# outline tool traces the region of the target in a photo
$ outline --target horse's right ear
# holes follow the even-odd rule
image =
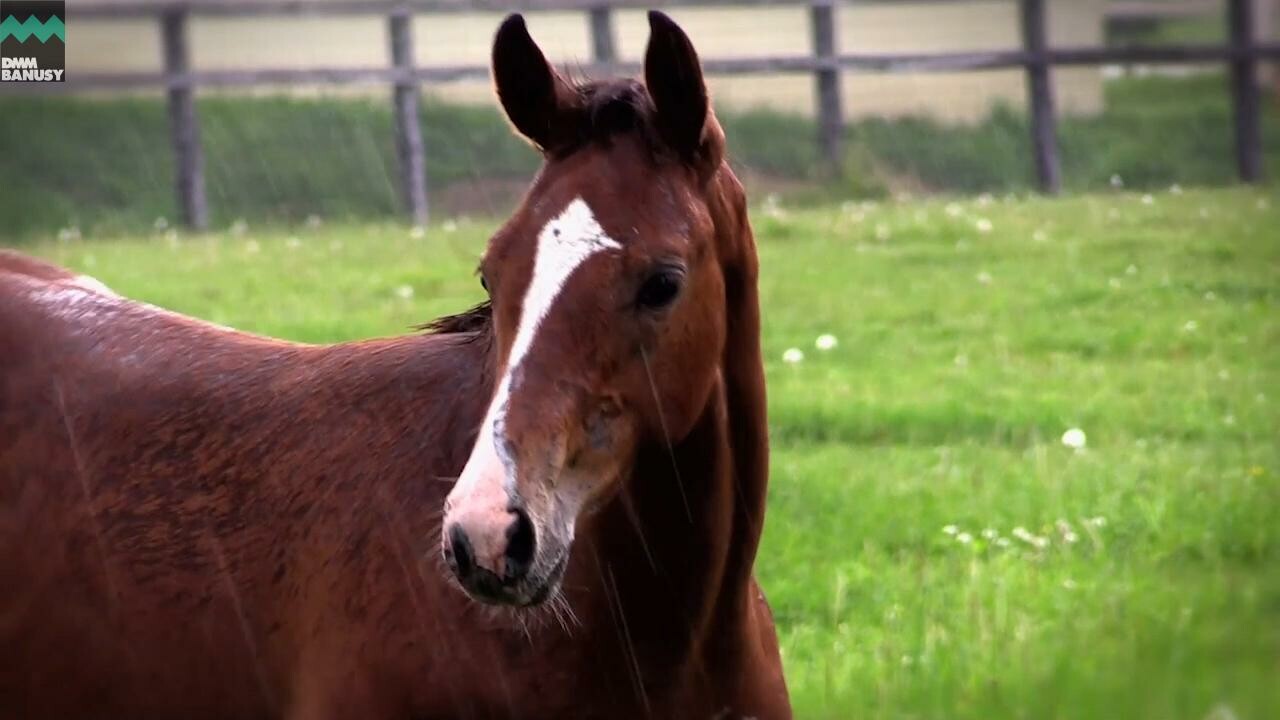
[[[523,16],[514,12],[504,20],[496,33],[492,53],[492,72],[496,91],[507,116],[518,132],[530,140],[543,152],[553,151],[558,143],[573,94],[568,85],[551,66],[529,34]]]

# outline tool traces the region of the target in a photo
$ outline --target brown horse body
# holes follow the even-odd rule
[[[616,480],[581,513],[563,580],[547,580],[553,604],[572,616],[557,624],[528,609],[496,609],[476,602],[449,580],[440,558],[442,509],[453,480],[467,469],[511,344],[501,304],[441,322],[434,333],[328,346],[299,345],[238,333],[123,299],[88,280],[12,253],[0,258],[0,718],[150,717],[459,718],[790,717],[773,622],[751,572],[763,520],[767,459],[754,255],[740,187],[718,157],[700,189],[721,308],[701,338],[654,329],[639,342],[654,404],[680,405],[661,434],[638,429]],[[526,236],[577,195],[599,210],[626,198],[626,208],[597,213],[611,233],[662,217],[685,189],[657,175],[643,139],[622,134],[570,154],[545,170],[503,233]],[[694,387],[668,387],[677,369],[663,349],[681,339],[703,340],[706,365]],[[552,546],[552,529],[537,515],[538,550]],[[591,188],[566,180],[581,170],[600,181]],[[522,393],[539,386],[532,368],[522,374]],[[689,296],[677,312],[706,317]],[[613,389],[623,407],[643,404]]]

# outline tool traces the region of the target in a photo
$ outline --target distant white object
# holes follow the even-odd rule
[[[789,364],[798,364],[804,360],[804,353],[798,348],[788,348],[783,354],[783,361]]]
[[[831,334],[822,334],[817,337],[815,341],[815,347],[821,351],[828,351],[835,348],[838,344],[837,338]]]
[[[1086,445],[1087,440],[1084,431],[1078,428],[1072,428],[1063,433],[1061,440],[1062,444],[1067,447],[1074,450],[1082,450]]]

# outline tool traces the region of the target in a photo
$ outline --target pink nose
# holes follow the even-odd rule
[[[532,563],[535,547],[535,533],[533,524],[523,510],[503,510],[482,508],[458,508],[448,514],[443,542],[446,561],[464,588],[479,597],[497,599],[524,579]]]

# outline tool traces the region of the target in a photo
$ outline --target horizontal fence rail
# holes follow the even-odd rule
[[[281,85],[388,85],[393,91],[399,177],[405,212],[418,225],[428,220],[427,179],[423,148],[426,142],[417,113],[420,86],[489,78],[489,67],[475,64],[419,67],[413,61],[412,16],[419,14],[501,11],[582,11],[591,39],[591,62],[572,66],[591,75],[634,74],[640,65],[617,60],[612,12],[659,6],[698,7],[802,6],[809,9],[811,53],[806,55],[703,59],[708,74],[810,74],[814,77],[818,146],[830,174],[839,173],[844,122],[839,77],[843,71],[906,73],[1020,69],[1026,73],[1031,142],[1040,190],[1057,193],[1061,186],[1052,77],[1053,67],[1116,64],[1222,63],[1228,68],[1234,112],[1235,159],[1240,179],[1255,183],[1263,178],[1258,63],[1265,60],[1280,61],[1280,43],[1258,41],[1254,0],[1221,0],[1230,34],[1227,44],[1190,44],[1153,47],[1052,47],[1047,42],[1046,0],[1019,0],[1022,48],[992,51],[929,53],[848,53],[838,47],[836,29],[840,0],[681,0],[661,2],[634,0],[342,0],[68,0],[68,21],[155,18],[161,33],[165,69],[159,72],[69,73],[65,83],[21,86],[18,91],[50,93],[157,88],[167,92],[179,209],[187,226],[203,230],[208,224],[198,117],[194,101],[196,89]],[[385,16],[388,24],[387,67],[224,70],[191,69],[186,37],[191,17],[336,16]],[[1150,3],[1121,3],[1133,13],[1148,11]]]

